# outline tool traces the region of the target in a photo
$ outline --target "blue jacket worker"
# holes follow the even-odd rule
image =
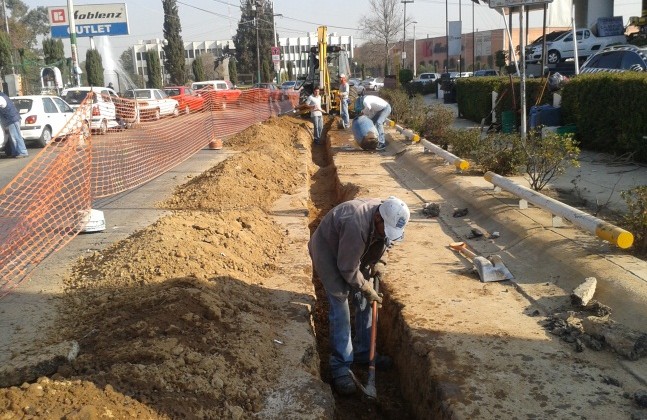
[[[6,148],[6,154],[15,158],[23,158],[28,156],[28,152],[26,148],[25,143],[20,130],[20,123],[21,121],[20,114],[11,100],[6,94],[0,92],[0,121],[2,128],[8,130],[9,136]]]
[[[379,199],[355,199],[340,204],[328,212],[319,225],[310,240],[308,246],[314,269],[318,276],[325,290],[329,304],[329,324],[331,352],[329,362],[334,389],[340,394],[347,395],[356,392],[356,386],[349,374],[352,362],[364,364],[369,362],[371,324],[372,320],[372,301],[381,303],[382,299],[373,288],[370,278],[379,272],[381,264],[377,264],[388,246],[393,242],[403,239],[404,229],[410,217],[410,212],[406,204],[398,198],[392,196],[383,201]],[[351,339],[349,295],[352,290],[355,312],[355,336]],[[385,369],[391,366],[391,357],[379,354],[376,358],[376,369]]]

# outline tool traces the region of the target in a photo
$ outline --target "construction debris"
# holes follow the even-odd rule
[[[436,203],[424,203],[422,209],[422,213],[429,218],[439,216],[440,212],[440,205]]]
[[[593,297],[596,291],[597,279],[594,277],[587,277],[585,281],[576,288],[574,290],[571,295],[571,301],[573,305],[582,306],[587,306]]]

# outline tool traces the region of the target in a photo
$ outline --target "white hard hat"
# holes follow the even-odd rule
[[[346,78],[346,75],[342,73],[341,75],[340,73],[340,78]]]
[[[380,205],[379,210],[381,216],[384,221],[385,236],[391,241],[395,241],[401,239],[404,233],[404,228],[410,218],[410,211],[407,205],[401,200],[393,196],[390,196]]]

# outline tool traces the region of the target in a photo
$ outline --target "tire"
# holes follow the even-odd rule
[[[108,129],[108,123],[106,119],[102,120],[99,129],[99,134],[104,135],[107,133]],[[84,121],[84,125],[86,124]]]
[[[556,64],[560,62],[561,60],[561,56],[558,50],[549,50],[547,54],[547,63],[550,64]]]
[[[190,109],[189,105],[186,105],[185,108],[184,113],[187,115],[191,114],[190,113]]]
[[[40,137],[37,141],[38,146],[41,147],[45,147],[52,142],[52,134],[50,126],[46,126],[43,130]]]

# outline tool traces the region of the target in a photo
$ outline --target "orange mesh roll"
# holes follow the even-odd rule
[[[202,90],[196,96],[174,97],[174,101],[164,103],[150,99],[105,98],[114,104],[116,119],[108,118],[104,121],[105,114],[90,94],[61,131],[13,180],[0,191],[0,296],[4,296],[20,283],[44,258],[62,247],[83,229],[84,217],[94,199],[110,196],[141,185],[167,171],[207,146],[212,139],[222,139],[239,132],[251,125],[292,110],[298,103],[298,91],[287,93],[262,89],[224,91]]]

